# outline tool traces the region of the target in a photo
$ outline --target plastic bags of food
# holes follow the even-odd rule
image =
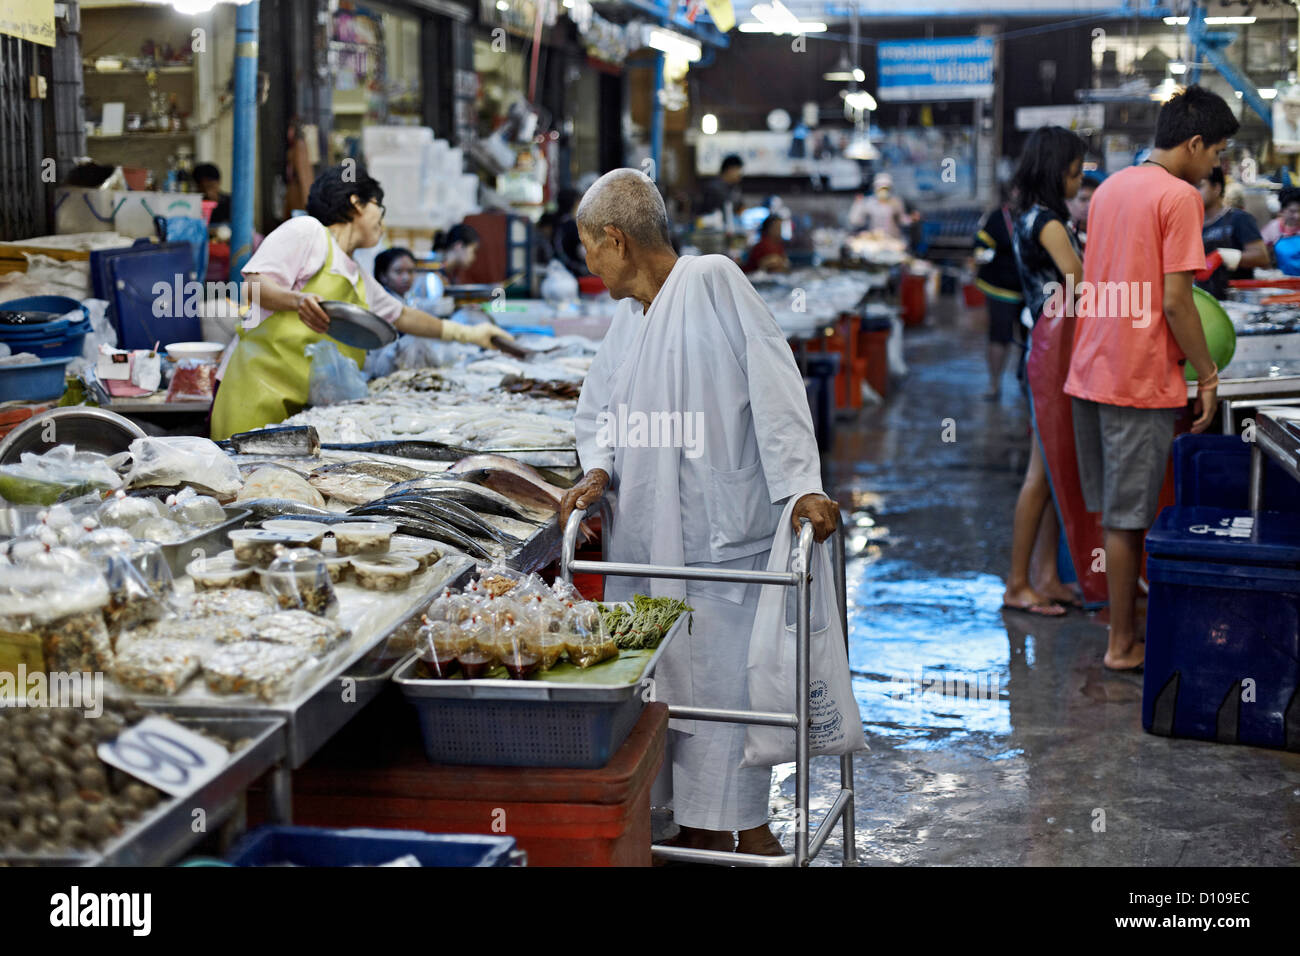
[[[343,356],[333,341],[323,340],[307,345],[304,350],[311,360],[311,369],[309,379],[309,404],[313,406],[330,405],[366,397],[368,393],[365,375],[355,362]]]
[[[208,439],[190,436],[165,436],[161,437],[146,437],[134,440],[129,448],[133,466],[126,480],[129,486],[148,486],[152,485],[175,486],[187,484],[208,490],[220,497],[232,496],[241,489],[241,482],[238,467],[220,447]]]

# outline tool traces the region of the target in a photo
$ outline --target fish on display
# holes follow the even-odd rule
[[[238,501],[237,508],[251,510],[256,518],[270,518],[280,516],[310,516],[314,519],[323,520],[328,517],[338,517],[336,513],[295,500],[282,498],[251,498]]]
[[[317,456],[322,448],[318,432],[313,425],[273,427],[234,434],[228,440],[218,443],[222,448],[237,454],[285,455],[290,456]]]
[[[480,544],[454,527],[426,513],[413,509],[394,506],[386,508],[367,509],[353,513],[358,517],[371,517],[392,522],[402,533],[439,541],[449,544],[474,557],[482,559],[490,559],[494,556]]]
[[[506,496],[523,505],[551,512],[558,511],[564,489],[550,482],[536,469],[507,457],[498,455],[475,455],[460,460],[448,470],[449,474],[488,488]]]
[[[428,511],[440,520],[473,536],[488,538],[508,547],[517,547],[523,543],[519,539],[507,534],[459,502],[439,497],[431,492],[410,492],[400,495],[390,496],[353,511],[358,512],[378,507],[399,506],[409,506],[421,511]]]
[[[475,454],[473,450],[437,442],[424,440],[391,440],[356,443],[326,443],[322,447],[326,449],[376,453],[402,458],[418,460],[453,462]]]
[[[416,479],[428,473],[419,470],[385,462],[369,461],[352,461],[324,465],[314,470],[308,477],[309,483],[328,498],[352,505],[365,504],[383,496],[392,483]]]
[[[433,491],[440,497],[456,501],[482,514],[493,514],[532,524],[540,523],[538,514],[523,507],[509,497],[484,486],[461,480],[437,478],[422,478],[391,485],[385,492],[384,497],[420,491]]]

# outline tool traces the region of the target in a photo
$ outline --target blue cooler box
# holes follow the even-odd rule
[[[1162,510],[1146,540],[1149,593],[1143,700],[1143,727],[1151,733],[1300,751],[1300,542],[1300,515],[1206,507],[1176,506]]]

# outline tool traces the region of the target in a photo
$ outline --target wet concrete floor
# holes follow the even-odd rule
[[[1011,516],[1029,450],[1027,410],[1009,370],[1000,404],[981,400],[987,385],[981,312],[943,304],[929,326],[906,334],[906,355],[911,374],[885,403],[839,426],[827,483],[855,523],[849,541],[850,663],[870,751],[855,758],[858,858],[863,864],[1020,865],[1292,865],[1300,862],[1300,754],[1154,736],[1141,729],[1142,675],[1115,675],[1102,669],[1106,626],[1080,610],[1052,622],[999,610],[1009,560]],[[774,828],[791,847],[793,765],[778,768],[773,790]],[[813,825],[839,788],[838,759],[816,758],[812,782]],[[838,864],[843,848],[837,828],[816,865]]]

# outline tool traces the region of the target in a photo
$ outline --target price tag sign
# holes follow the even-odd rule
[[[222,745],[163,717],[150,716],[122,733],[113,741],[99,744],[97,754],[101,760],[173,796],[192,791],[214,778],[228,762],[230,754]]]

